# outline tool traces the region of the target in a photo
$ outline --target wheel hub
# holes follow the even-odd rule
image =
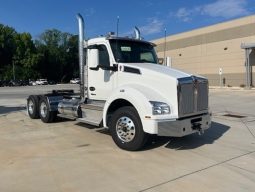
[[[34,110],[34,104],[32,100],[29,100],[28,105],[28,110],[30,114],[33,114]]]
[[[133,120],[128,117],[124,116],[124,117],[119,118],[116,124],[116,129],[117,135],[119,138],[120,139],[125,142],[129,142],[133,140],[135,136],[135,126]]]

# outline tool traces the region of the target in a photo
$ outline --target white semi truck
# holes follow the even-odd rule
[[[112,137],[117,146],[123,149],[132,151],[141,149],[145,144],[150,134],[162,136],[169,136],[180,137],[192,134],[196,132],[201,133],[211,125],[211,116],[208,106],[208,80],[202,77],[192,75],[158,64],[158,59],[154,50],[155,45],[150,42],[141,40],[139,31],[137,29],[135,38],[125,38],[109,35],[88,40],[84,40],[84,24],[82,16],[79,13],[77,17],[79,25],[79,56],[80,78],[80,94],[78,95],[71,90],[55,90],[50,93],[42,95],[30,95],[27,100],[27,109],[29,116],[33,119],[40,118],[43,122],[48,123],[53,122],[57,116],[74,120],[95,126],[101,126],[109,129]]]

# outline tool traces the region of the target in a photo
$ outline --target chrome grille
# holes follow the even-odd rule
[[[193,84],[189,83],[185,84],[182,84],[180,87],[179,92],[180,90],[179,99],[179,113],[184,114],[192,113],[194,110],[194,95]]]
[[[208,109],[208,83],[206,82],[200,82],[199,84],[198,82],[197,93],[198,91],[197,98],[197,107],[198,111],[200,111]]]
[[[178,104],[179,116],[185,116],[190,114],[195,113],[208,109],[208,81],[205,79],[198,77],[193,77],[195,76],[191,77],[190,77],[178,79],[179,82],[178,87]]]

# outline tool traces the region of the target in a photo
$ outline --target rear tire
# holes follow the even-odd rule
[[[127,106],[119,109],[114,112],[110,121],[109,125],[111,134],[113,139],[117,146],[121,148],[122,149],[130,151],[135,151],[141,149],[145,144],[148,138],[148,134],[143,131],[143,129],[141,121],[138,113],[134,107]]]
[[[35,95],[30,95],[27,100],[27,111],[31,119],[38,119],[39,117],[39,97]]]
[[[49,123],[53,122],[56,118],[57,112],[55,111],[50,111],[50,109],[48,101],[46,97],[44,97],[40,100],[39,105],[39,115],[41,119],[44,123]]]

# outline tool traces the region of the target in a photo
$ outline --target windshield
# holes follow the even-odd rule
[[[110,43],[116,62],[129,63],[157,63],[157,58],[156,54],[152,45],[148,43],[135,41],[127,40],[110,39]]]

